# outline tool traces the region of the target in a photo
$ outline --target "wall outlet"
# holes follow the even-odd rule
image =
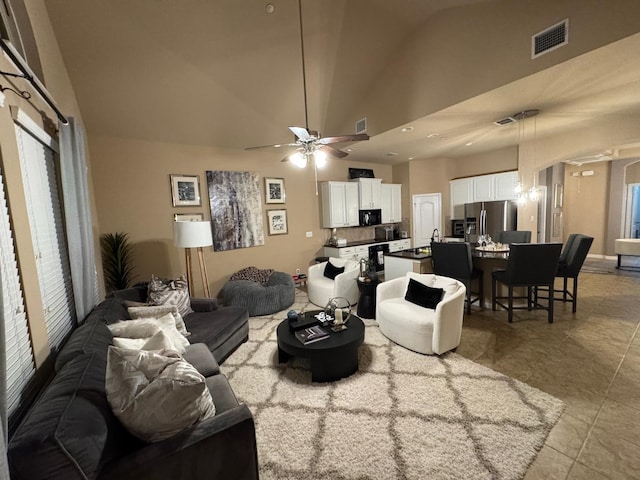
[[[300,268],[296,268],[296,275],[299,275],[301,272]]]
[[[313,236],[313,232],[311,231],[307,231],[306,233],[306,237],[309,238],[311,238]]]

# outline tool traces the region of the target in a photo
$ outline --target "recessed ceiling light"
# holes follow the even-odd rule
[[[348,152],[352,152],[355,150],[352,148],[346,148],[345,150]]]
[[[265,8],[267,13],[270,14],[274,13],[275,9],[275,7],[273,4],[269,3],[267,3]]]
[[[385,155],[388,156],[396,156],[399,154],[396,152],[389,152]]]
[[[410,132],[414,130],[414,127],[412,126],[406,126],[408,127],[404,127],[400,130],[403,132]]]
[[[470,146],[474,144],[474,142],[468,142],[464,145],[469,146]]]
[[[439,137],[439,134],[437,133],[431,133],[427,135],[427,138],[434,138]]]
[[[415,158],[413,157],[408,157],[408,160],[412,160]]]

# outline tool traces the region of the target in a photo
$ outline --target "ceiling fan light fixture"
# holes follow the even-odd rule
[[[320,150],[316,150],[313,154],[316,167],[319,168],[323,168],[327,163],[327,155],[324,151]]]
[[[298,151],[289,156],[289,161],[294,165],[297,167],[301,168],[305,168],[308,160],[306,155]]]

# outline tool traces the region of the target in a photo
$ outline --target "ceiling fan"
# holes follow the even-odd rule
[[[282,162],[290,161],[295,165],[301,168],[305,168],[311,159],[313,163],[317,178],[317,168],[324,166],[328,157],[341,158],[347,157],[348,153],[330,145],[332,144],[368,140],[369,136],[364,133],[358,134],[323,137],[316,131],[310,130],[308,124],[308,112],[304,48],[301,0],[298,0],[299,8],[300,36],[304,101],[305,127],[289,126],[289,130],[295,135],[295,140],[291,143],[269,145],[249,147],[244,150],[271,148],[291,148],[295,150],[283,158]]]

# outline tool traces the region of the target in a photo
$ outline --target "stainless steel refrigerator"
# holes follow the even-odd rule
[[[488,201],[486,202],[465,203],[465,241],[476,244],[478,240],[478,235],[490,235],[495,242],[500,231],[517,230],[517,204],[513,201]]]

